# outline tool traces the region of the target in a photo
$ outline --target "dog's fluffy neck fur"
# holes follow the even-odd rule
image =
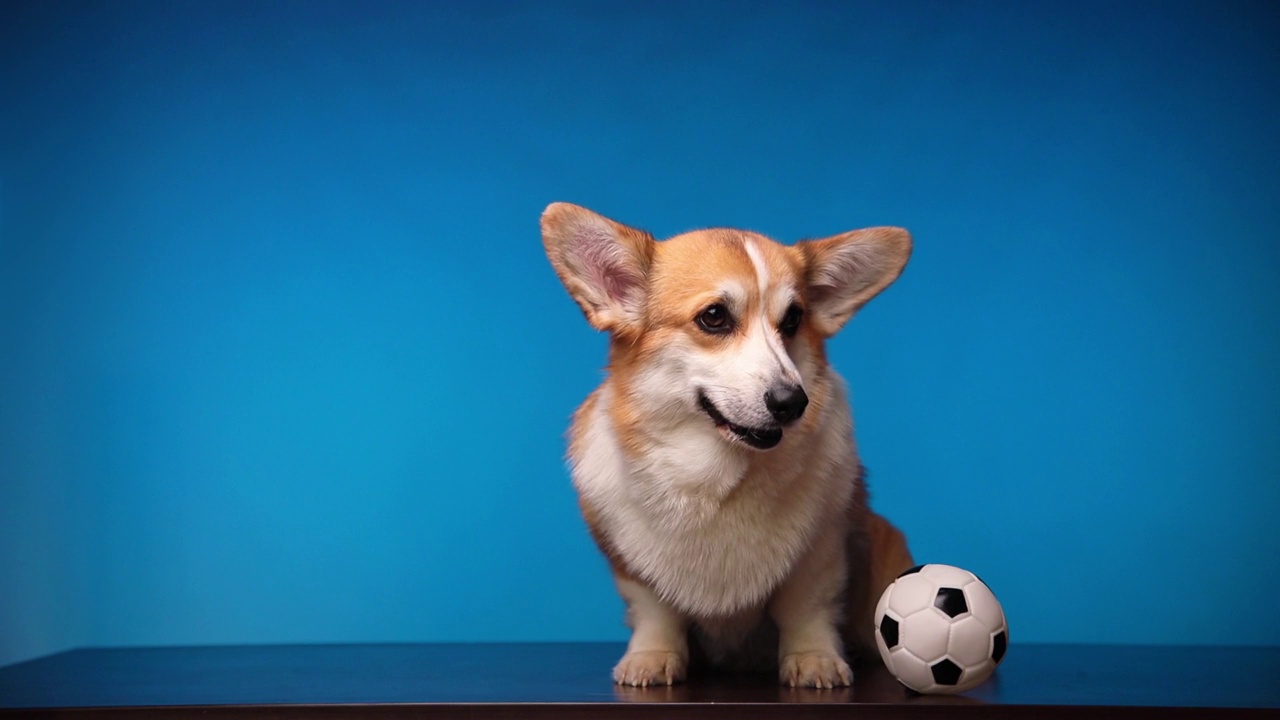
[[[831,401],[810,409],[805,422],[787,435],[781,446],[765,453],[725,442],[700,412],[660,418],[629,412],[623,377],[612,376],[582,407],[571,434],[574,483],[589,517],[596,518],[618,568],[653,586],[660,596],[689,615],[708,619],[732,615],[761,605],[812,540],[813,531],[836,532],[853,497],[854,471],[843,463],[853,450],[852,424],[843,399],[843,381],[830,370],[818,381],[830,385]],[[618,437],[626,435],[632,422],[642,431],[645,453],[630,453]],[[760,526],[770,527],[770,533],[759,533]]]

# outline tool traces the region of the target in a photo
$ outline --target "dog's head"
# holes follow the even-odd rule
[[[649,419],[682,422],[691,414],[705,415],[726,440],[762,450],[778,445],[786,428],[802,418],[810,401],[808,389],[824,379],[823,341],[837,332],[862,306],[899,276],[911,252],[911,238],[903,228],[872,227],[785,247],[757,233],[726,229],[699,230],[656,243],[652,236],[575,205],[554,202],[542,215],[543,240],[550,260],[562,282],[594,328],[612,333],[611,370],[627,376],[630,398]]]

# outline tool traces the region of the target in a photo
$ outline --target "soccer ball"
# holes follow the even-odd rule
[[[907,570],[886,588],[879,601],[875,613],[875,635],[880,654],[887,668],[905,686],[919,693],[959,693],[972,689],[989,677],[1004,657],[1008,641],[1007,623],[1001,606],[987,585],[971,572],[950,565],[928,564]]]

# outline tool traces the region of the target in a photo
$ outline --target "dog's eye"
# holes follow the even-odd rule
[[[700,328],[707,333],[718,334],[730,332],[734,327],[728,310],[723,304],[717,303],[706,308],[697,316],[696,321]]]
[[[780,332],[788,337],[793,337],[798,330],[803,314],[803,310],[797,305],[793,304],[787,310],[779,326]]]

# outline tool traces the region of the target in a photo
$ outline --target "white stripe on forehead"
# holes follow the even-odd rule
[[[747,254],[751,261],[757,276],[758,287],[761,297],[762,302],[764,302],[767,294],[767,287],[769,279],[768,271],[762,254],[754,241],[750,239],[744,239],[743,244]]]
[[[757,244],[752,239],[744,239],[743,244],[755,270],[760,294],[760,308],[764,321],[757,326],[758,339],[755,341],[762,344],[773,357],[782,376],[791,382],[799,384],[800,376],[779,336],[771,325],[768,290],[769,275],[764,258]]]
[[[795,300],[795,292],[788,286],[785,293],[770,297],[767,288],[771,278],[762,252],[759,245],[752,239],[743,239],[743,246],[755,270],[760,297],[762,311],[767,317],[789,304]]]

